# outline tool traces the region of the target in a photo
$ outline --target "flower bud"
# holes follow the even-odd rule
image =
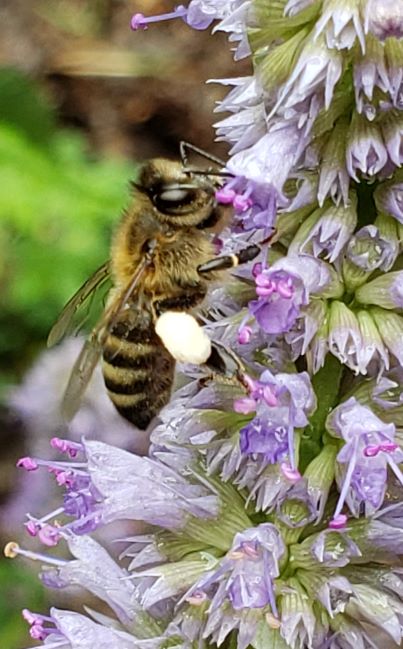
[[[308,254],[318,257],[326,253],[325,257],[332,263],[338,258],[342,250],[347,243],[357,223],[356,202],[355,194],[351,194],[350,199],[350,204],[346,207],[342,206],[328,205],[313,212],[300,227],[289,247],[289,254]]]

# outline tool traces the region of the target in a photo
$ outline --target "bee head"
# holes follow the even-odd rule
[[[195,226],[199,228],[205,228],[212,227],[219,219],[219,209],[215,197],[215,193],[219,186],[209,175],[197,176],[190,172],[186,172],[180,163],[164,159],[154,159],[144,164],[141,170],[139,179],[135,184],[135,188],[148,196],[154,207],[154,213],[160,221],[178,227]]]

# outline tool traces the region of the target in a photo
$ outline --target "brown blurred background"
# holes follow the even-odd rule
[[[192,30],[180,20],[157,23],[145,31],[132,32],[129,27],[131,15],[137,11],[149,15],[172,11],[175,3],[164,0],[0,0],[0,64],[14,66],[42,82],[53,102],[62,123],[84,130],[94,151],[144,159],[155,155],[176,154],[179,139],[187,139],[220,155],[225,155],[225,145],[213,145],[212,113],[216,103],[223,95],[223,89],[217,84],[203,85],[207,79],[241,75],[248,70],[248,63],[233,63],[229,46],[224,34]]]

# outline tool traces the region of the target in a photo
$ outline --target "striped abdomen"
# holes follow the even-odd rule
[[[105,384],[110,398],[121,415],[127,419],[140,429],[145,429],[152,419],[169,400],[173,381],[175,362],[155,332],[151,319],[139,315],[138,319],[129,323],[122,318],[121,322],[117,323],[106,341],[103,353],[103,372]]]

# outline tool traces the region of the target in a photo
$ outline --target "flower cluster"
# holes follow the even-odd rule
[[[226,169],[228,181],[217,193],[217,201],[234,206],[233,226],[223,237],[230,250],[251,241],[263,243],[259,262],[236,270],[232,279],[210,293],[206,310],[206,330],[234,366],[232,372],[212,377],[204,367],[183,366],[183,381],[152,431],[149,457],[140,457],[102,442],[53,440],[53,447],[68,455],[65,461],[23,458],[19,464],[30,472],[45,467],[66,490],[62,507],[41,517],[29,515],[26,530],[49,547],[65,541],[73,559],[36,554],[11,542],[7,549],[8,556],[24,555],[44,562],[43,583],[56,589],[79,584],[108,604],[111,614],[88,611],[88,616],[53,609],[48,617],[25,611],[32,635],[49,647],[78,648],[95,646],[202,649],[212,644],[245,649],[378,649],[401,645],[403,638],[403,589],[401,559],[403,544],[403,370],[403,272],[401,266],[403,203],[403,10],[401,3],[384,0],[193,0],[162,17],[133,16],[132,29],[144,29],[161,19],[179,18],[195,29],[222,29],[236,45],[235,57],[252,56],[253,75],[221,82],[232,87],[218,109],[230,114],[216,124],[217,136],[231,147]],[[123,540],[121,561],[116,563],[90,534],[105,525],[120,520],[145,521],[150,532]]]

